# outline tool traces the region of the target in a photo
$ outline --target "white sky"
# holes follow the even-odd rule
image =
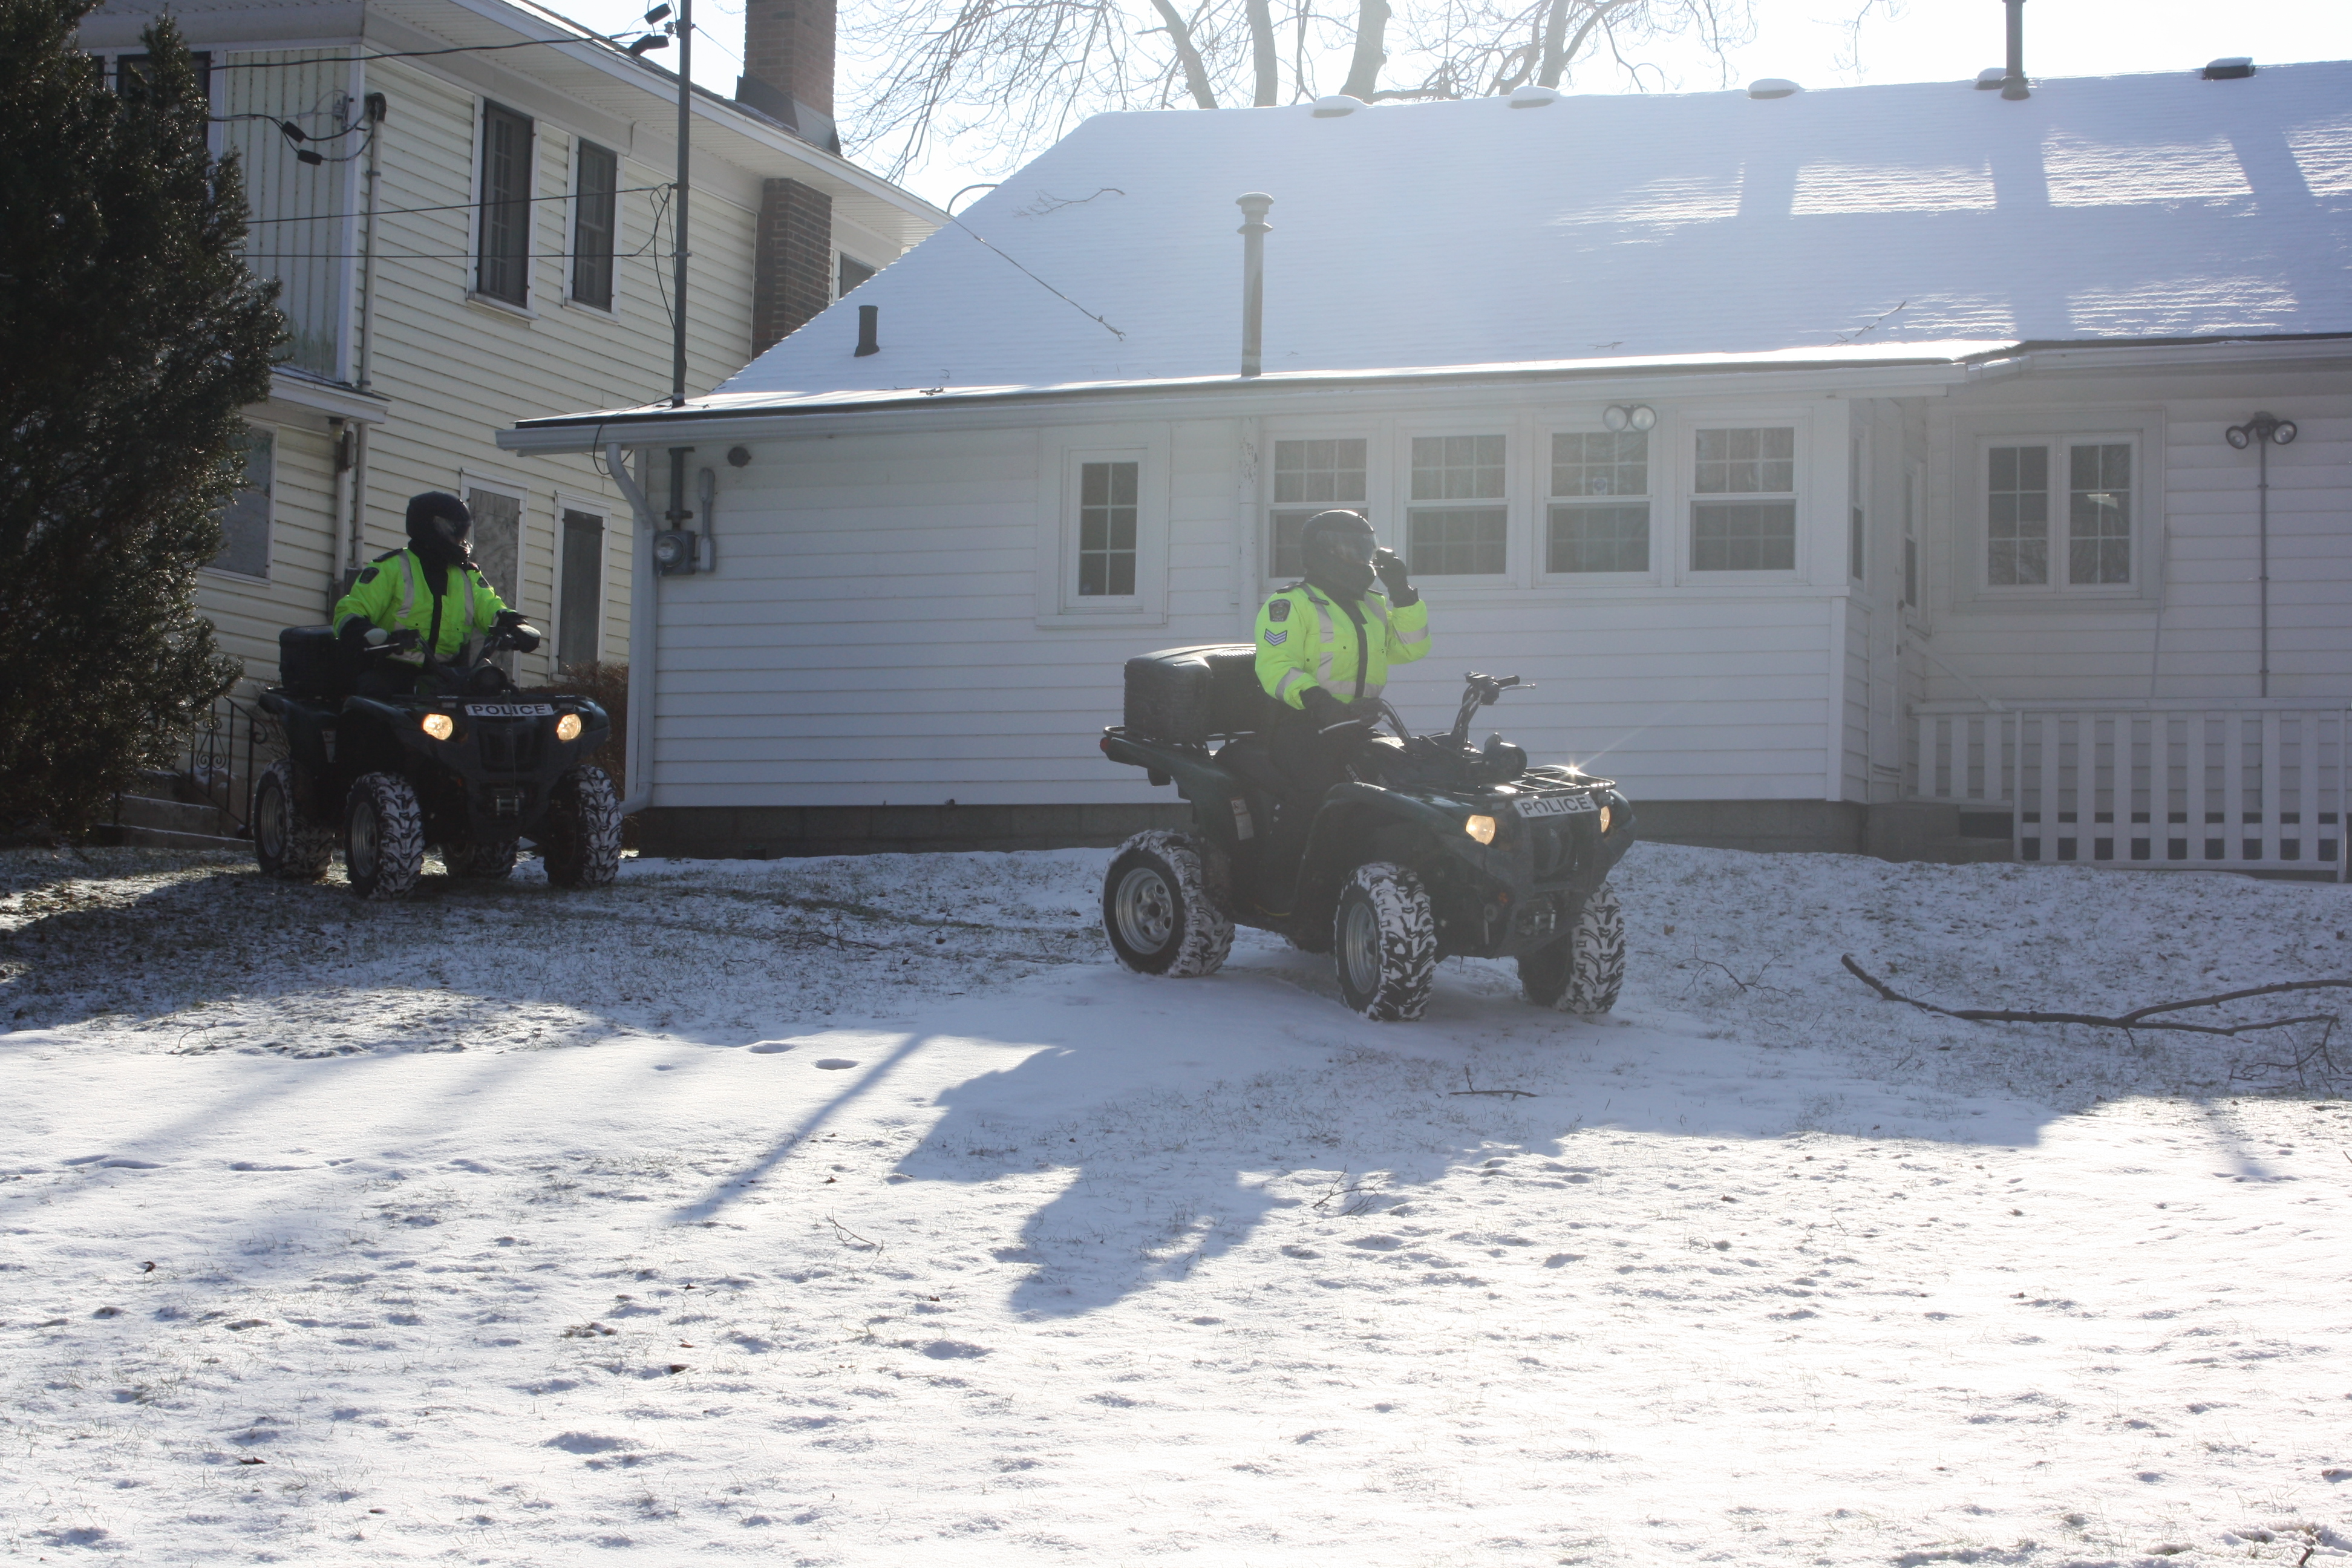
[[[2193,68],[2214,58],[2249,54],[2259,65],[2352,58],[2352,5],[2344,0],[2273,0],[2249,12],[2217,0],[2028,0],[2026,11],[2026,63],[2032,77],[2084,76]],[[2005,9],[2000,0],[1902,0],[1896,16],[1874,13],[1861,30],[1859,69],[1840,68],[1850,42],[1846,25],[1857,5],[1832,0],[1757,0],[1757,38],[1732,57],[1730,79],[1735,84],[1765,76],[1789,77],[1809,87],[1968,79],[2004,59]],[[730,95],[740,68],[742,8],[717,0],[698,0],[694,76],[699,83]],[[999,177],[948,147],[906,182],[917,194],[940,203],[964,184]],[[1659,49],[1652,56],[1680,90],[1707,90],[1720,85],[1716,63],[1695,45]],[[634,0],[558,0],[557,8],[599,31],[629,36],[646,6]],[[1621,84],[1587,67],[1581,90],[1618,90]],[[856,84],[841,83],[845,111]]]

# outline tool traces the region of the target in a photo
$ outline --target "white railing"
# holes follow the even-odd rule
[[[2017,858],[2150,868],[2259,868],[2327,872],[2344,880],[2351,714],[2345,708],[2251,700],[2230,702],[2011,703],[1996,711],[1976,702],[1923,703],[1911,710],[1917,729],[1911,795],[2008,816]]]

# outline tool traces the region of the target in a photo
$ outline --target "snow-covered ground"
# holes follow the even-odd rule
[[[2340,888],[2055,868],[1937,868],[1642,847],[1619,872],[1634,960],[1621,1011],[1589,1024],[1527,1007],[1501,965],[1448,964],[1426,1023],[1375,1026],[1339,1008],[1325,962],[1247,932],[1217,978],[1153,983],[1110,965],[1094,921],[1099,853],[633,865],[603,894],[429,883],[407,907],[265,883],[232,857],[0,855],[0,1555],[46,1562],[568,1564],[581,1562],[1415,1563],[2321,1563],[2352,1557],[2352,1115],[2311,1028],[2236,1040],[1962,1024],[1879,1001],[1837,966],[1841,952],[1937,1000],[2111,1009],[2251,984],[2352,973],[2352,896]]]

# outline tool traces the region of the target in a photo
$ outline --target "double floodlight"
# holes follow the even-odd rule
[[[2258,443],[2267,443],[2282,446],[2292,444],[2299,431],[2293,421],[2280,419],[2266,412],[2258,412],[2243,424],[2227,427],[2224,439],[2234,448],[2243,450]]]
[[[672,13],[672,5],[663,2],[646,13],[643,19],[646,26],[659,29],[640,37],[627,47],[627,52],[634,58],[641,58],[649,51],[667,47],[669,43],[668,32],[672,29],[660,26]]]
[[[1654,426],[1656,420],[1655,411],[1647,405],[1613,405],[1604,410],[1602,419],[1605,427],[1612,432],[1637,431],[1647,432]]]

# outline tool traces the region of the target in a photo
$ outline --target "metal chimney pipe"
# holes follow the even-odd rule
[[[2023,28],[2022,16],[2023,0],[2005,0],[2007,10],[2007,52],[2006,71],[2000,94],[2006,100],[2021,100],[2031,97],[2022,62]]]
[[[1272,227],[1265,219],[1275,199],[1260,192],[1240,195],[1235,203],[1244,211],[1244,222],[1236,231],[1244,237],[1242,358],[1241,377],[1251,378],[1261,374],[1262,347],[1264,237]]]
[[[858,307],[858,340],[853,357],[868,356],[878,353],[878,306],[866,305]]]

